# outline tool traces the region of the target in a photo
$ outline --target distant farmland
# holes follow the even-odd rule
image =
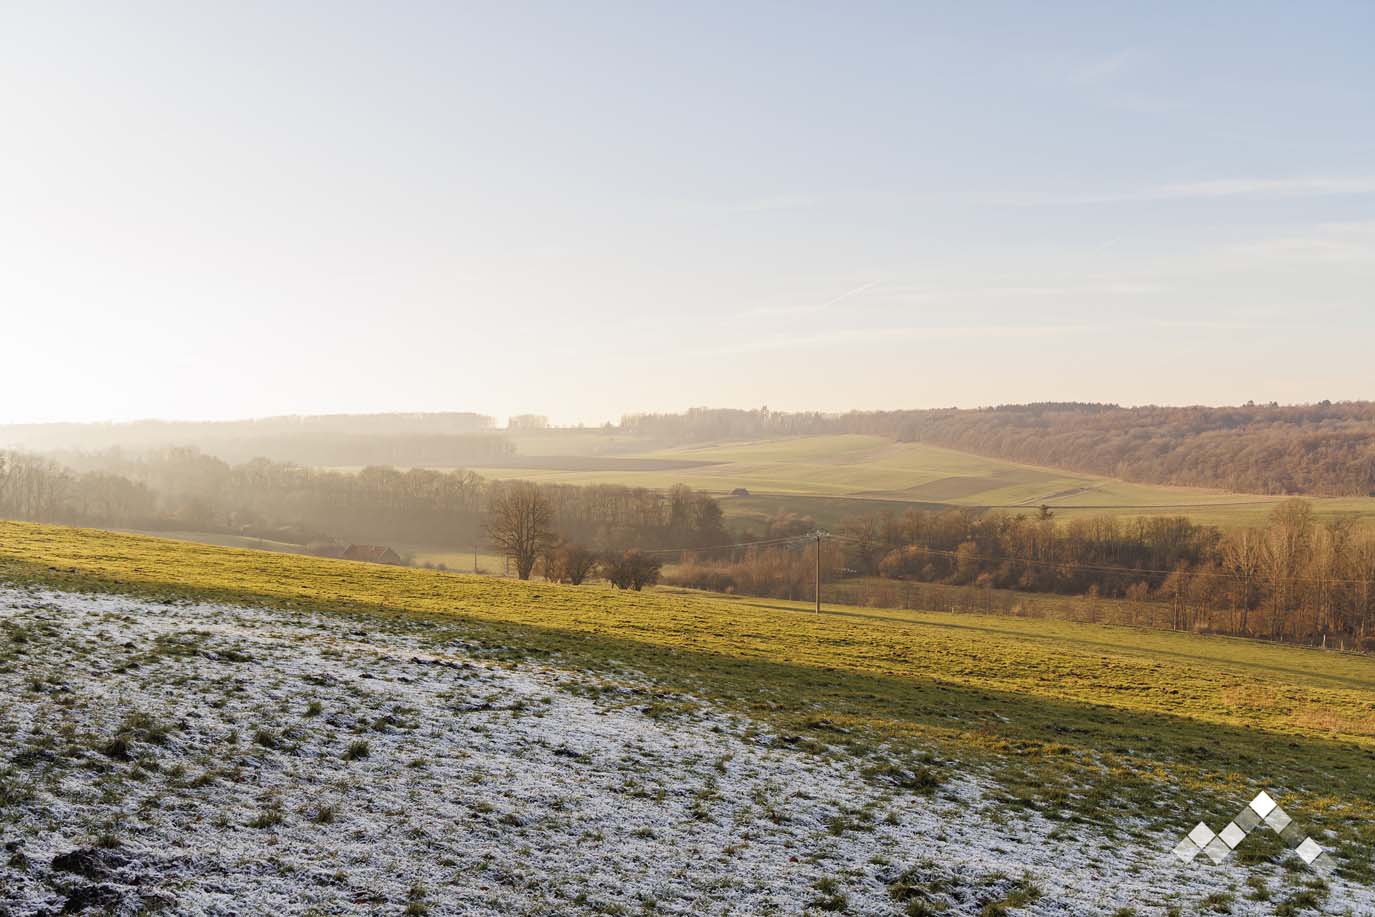
[[[607,452],[596,454],[594,433],[569,434],[567,455],[560,453],[560,437],[551,431],[535,442],[517,443],[521,461],[503,467],[475,467],[483,476],[569,484],[612,483],[659,488],[681,483],[724,496],[739,487],[750,491],[749,497],[728,497],[723,506],[732,519],[756,520],[782,509],[810,514],[826,525],[846,516],[886,508],[961,506],[1033,511],[1046,504],[1060,515],[1102,513],[1129,516],[1185,514],[1200,522],[1229,526],[1257,523],[1283,496],[1240,494],[1217,490],[1130,483],[1116,479],[1015,463],[918,443],[900,443],[873,435],[826,435],[639,450],[626,436],[605,437]],[[1318,498],[1313,501],[1320,515],[1354,514],[1375,521],[1375,498]],[[545,451],[538,456],[527,451],[534,447]]]

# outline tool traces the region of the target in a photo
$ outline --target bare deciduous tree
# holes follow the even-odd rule
[[[1282,637],[1286,623],[1298,626],[1292,619],[1302,600],[1301,590],[1303,573],[1311,558],[1313,534],[1315,524],[1311,505],[1301,500],[1289,500],[1276,506],[1269,514],[1265,559],[1265,570],[1271,593],[1270,636]]]
[[[493,487],[485,527],[490,541],[515,563],[519,579],[528,580],[538,557],[554,541],[552,504],[536,484],[518,481]]]
[[[1258,601],[1258,588],[1264,567],[1265,547],[1262,535],[1253,529],[1247,528],[1231,533],[1222,544],[1222,563],[1235,585],[1231,592],[1234,618],[1240,617],[1235,626],[1240,634],[1250,634],[1250,612],[1255,608]]]
[[[645,585],[653,585],[659,581],[662,564],[658,559],[637,549],[631,549],[620,555],[609,555],[602,562],[602,571],[607,580],[616,588],[640,591]]]
[[[579,545],[563,543],[552,547],[545,552],[542,562],[545,578],[550,581],[580,586],[596,569],[598,562],[596,555],[586,548]]]

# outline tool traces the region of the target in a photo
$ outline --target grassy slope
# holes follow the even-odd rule
[[[0,523],[0,579],[175,597],[200,597],[332,610],[361,616],[434,615],[514,654],[607,671],[625,666],[796,733],[799,742],[847,745],[862,755],[882,741],[914,753],[930,749],[950,766],[987,768],[1003,782],[1009,802],[1065,819],[1112,820],[1125,807],[1171,828],[1207,814],[1227,817],[1259,787],[1275,788],[1306,821],[1331,826],[1345,838],[1349,864],[1368,856],[1375,806],[1375,660],[1216,638],[1006,618],[832,608],[818,617],[786,602],[663,593],[639,594],[462,576],[22,523]]]
[[[132,529],[122,530],[130,533],[183,541],[194,541],[204,544],[225,547],[272,551],[301,554],[308,553],[305,545],[223,533],[211,533],[188,530],[175,530],[159,531]]]
[[[727,512],[735,518],[752,518],[782,508],[796,509],[797,496],[807,497],[828,520],[885,506],[945,504],[1033,508],[1045,502],[1063,515],[1106,512],[1131,516],[1184,512],[1202,522],[1225,525],[1258,523],[1279,498],[1202,489],[1135,484],[1113,479],[1003,461],[917,443],[896,443],[878,436],[833,435],[693,446],[646,452],[621,452],[624,457],[715,462],[696,468],[644,470],[582,470],[571,465],[568,469],[479,468],[483,475],[502,478],[515,477],[561,483],[617,483],[663,488],[679,482],[720,494],[741,486],[754,492],[751,504],[727,505]],[[1375,498],[1315,500],[1320,514],[1353,513],[1375,522]],[[557,434],[532,443],[548,450],[541,455],[559,455]],[[574,455],[586,455],[588,433],[569,443]]]
[[[181,541],[194,542],[206,545],[310,555],[306,545],[222,533],[181,530],[158,531],[129,529],[120,532]],[[472,550],[457,550],[435,549],[426,546],[401,543],[388,544],[418,566],[426,564],[434,565],[441,564],[456,571],[472,572],[474,561]],[[484,549],[476,558],[479,570],[485,574],[504,574],[505,558]]]

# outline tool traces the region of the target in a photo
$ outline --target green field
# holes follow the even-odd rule
[[[355,616],[363,629],[397,616],[432,620],[514,657],[602,671],[635,671],[679,691],[772,723],[818,754],[907,754],[937,770],[979,771],[997,780],[1009,808],[1038,812],[1072,830],[1076,821],[1113,826],[1124,811],[1139,819],[1128,831],[1170,830],[1197,817],[1229,815],[1261,786],[1276,790],[1314,827],[1330,830],[1344,874],[1368,882],[1375,830],[1375,659],[1187,634],[1014,618],[830,606],[819,616],[797,603],[672,592],[620,593],[601,586],[570,587],[224,548],[99,531],[0,522],[0,580],[176,599],[214,599]],[[1277,842],[1249,847],[1246,855],[1271,862],[1280,855]]]
[[[472,551],[438,549],[399,543],[391,546],[416,566],[441,565],[456,572],[473,572],[476,561],[476,571],[486,575],[506,575],[507,559],[488,550],[480,551],[475,558]],[[271,551],[304,555],[312,554],[304,545],[230,534],[185,530],[150,531],[146,530],[121,530],[133,534],[224,547]]]
[[[166,530],[154,531],[150,530],[128,529],[130,533],[183,541],[190,541],[214,546],[273,551],[298,554],[310,553],[305,545],[240,535],[187,530]]]
[[[993,507],[1013,511],[1032,511],[1044,503],[1062,517],[1102,513],[1125,516],[1186,514],[1200,522],[1226,526],[1257,524],[1282,497],[1231,493],[1208,489],[1136,484],[1115,479],[1019,464],[917,443],[897,443],[882,437],[857,435],[814,436],[636,451],[634,440],[608,438],[601,453],[593,451],[598,433],[570,431],[566,451],[561,451],[561,434],[551,431],[521,444],[521,456],[526,463],[538,456],[539,467],[476,467],[485,476],[571,484],[612,483],[659,488],[681,483],[723,496],[743,486],[751,496],[726,498],[724,508],[731,519],[758,521],[781,509],[811,514],[828,526],[845,517],[885,509],[945,506]],[[1375,498],[1320,498],[1313,501],[1320,516],[1350,514],[1375,523]],[[587,461],[590,455],[603,455],[602,467]],[[636,468],[636,460],[650,463],[649,467]],[[653,463],[675,463],[666,467],[653,467]]]
[[[418,566],[428,564],[432,566],[442,565],[450,571],[461,573],[474,573],[474,555],[472,551],[435,549],[402,544],[395,548],[405,557],[409,557],[412,563]],[[508,559],[503,555],[492,553],[489,549],[479,552],[476,558],[476,570],[483,575],[507,575]]]

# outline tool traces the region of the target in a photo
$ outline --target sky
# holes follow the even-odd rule
[[[548,414],[556,423],[599,423],[627,412],[709,406],[833,411],[1064,400],[1173,404],[1375,399],[1375,3],[582,3],[0,2],[0,422],[230,418],[301,413],[451,410]]]

